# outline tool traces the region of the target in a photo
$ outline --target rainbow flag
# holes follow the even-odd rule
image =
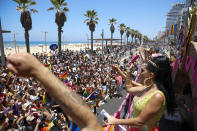
[[[88,96],[88,95],[87,91],[84,91],[83,95],[86,99]]]
[[[111,126],[108,131],[113,131],[114,127],[114,125],[111,125]],[[108,126],[103,126],[103,131],[105,131],[107,127]]]
[[[7,76],[9,77],[7,78],[11,78],[14,77],[14,76],[10,71]]]
[[[67,70],[64,74],[60,74],[59,77],[65,79],[66,79],[68,72]]]
[[[174,28],[174,36],[176,36],[177,25],[175,25]]]
[[[169,35],[169,31],[167,31],[167,38]]]
[[[174,25],[172,25],[171,30],[171,35],[175,34],[174,33],[174,27],[175,29]]]
[[[95,98],[95,102],[94,106],[98,107],[99,99],[97,95]]]
[[[8,107],[12,110],[13,110],[13,104],[12,103],[8,103]]]

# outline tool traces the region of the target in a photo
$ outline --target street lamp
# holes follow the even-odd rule
[[[1,23],[1,18],[0,20],[0,41],[1,55],[1,62],[3,67],[5,67],[6,63],[5,62],[5,54],[4,50],[3,37],[2,33],[9,33],[12,31],[2,30]]]
[[[47,47],[46,38],[46,34],[49,32],[45,31],[42,31],[42,33],[45,33],[45,48],[47,54]]]
[[[102,36],[102,55],[103,53],[104,49],[103,51],[103,45],[104,33],[104,29],[102,29],[101,38]]]

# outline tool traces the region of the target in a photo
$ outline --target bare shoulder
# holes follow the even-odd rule
[[[152,96],[152,100],[156,101],[154,102],[159,102],[159,103],[164,101],[164,95],[158,92],[156,93]]]

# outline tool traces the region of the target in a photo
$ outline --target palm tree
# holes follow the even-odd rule
[[[131,34],[132,42],[133,44],[133,40],[135,33],[134,35],[135,32],[132,28],[131,30]]]
[[[135,40],[136,45],[137,44],[137,40],[139,32],[140,31],[134,30],[134,32],[135,36],[134,34]]]
[[[126,27],[126,32],[127,44],[128,46],[128,39],[130,35],[130,29],[131,31],[130,27]]]
[[[139,43],[141,46],[142,38],[142,34],[141,35],[140,31],[138,35]]]
[[[143,43],[146,44],[149,40],[149,39],[145,34],[143,37]]]
[[[36,5],[36,2],[31,0],[12,0],[18,4],[16,8],[16,10],[21,12],[20,21],[22,25],[22,26],[25,30],[25,39],[27,52],[30,53],[29,37],[29,30],[31,30],[32,26],[32,24],[31,13],[29,12],[38,13],[38,11],[34,9],[29,9],[30,6],[35,5]]]
[[[66,17],[65,13],[69,11],[68,7],[67,6],[68,4],[64,1],[66,0],[50,0],[54,7],[47,8],[49,9],[47,10],[52,10],[56,9],[57,11],[55,15],[55,23],[57,24],[58,28],[58,44],[59,54],[61,51],[61,33],[63,32],[62,27],[63,27],[65,22],[67,21],[67,17]]]
[[[124,25],[126,24],[120,24],[119,27],[121,38],[121,48],[122,46],[122,37],[125,31],[126,26]]]
[[[104,29],[102,29],[101,38],[102,36],[102,55],[104,50],[103,49],[103,47],[104,35]]]
[[[94,10],[89,10],[85,12],[87,13],[83,15],[87,17],[87,19],[83,22],[87,24],[88,27],[89,25],[89,29],[91,32],[91,50],[93,53],[93,33],[95,30],[96,24],[98,24],[97,20],[98,22],[98,16],[97,18],[98,15],[96,11]]]
[[[118,21],[114,18],[110,19],[109,20],[110,25],[111,37],[111,50],[112,48],[112,44],[113,34],[115,30],[114,24],[118,23],[116,22]]]

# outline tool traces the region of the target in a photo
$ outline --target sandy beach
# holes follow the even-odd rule
[[[80,43],[78,44],[69,44],[62,46],[63,51],[64,50],[67,49],[75,51],[85,50],[83,49],[88,48],[88,44]],[[26,47],[16,47],[16,49],[13,47],[9,47],[4,49],[6,56],[9,55],[17,53],[25,53],[26,51]],[[41,52],[39,53],[44,52],[42,53],[46,52],[48,52],[47,53],[51,51],[49,48],[49,46],[47,46],[47,51],[46,51],[46,47],[44,46],[38,45],[40,46],[31,46],[30,49],[31,53],[36,53]],[[94,43],[94,50],[98,48],[102,48],[101,44],[99,43]],[[90,45],[89,43],[89,48],[91,48]],[[105,44],[104,45],[105,47]]]

